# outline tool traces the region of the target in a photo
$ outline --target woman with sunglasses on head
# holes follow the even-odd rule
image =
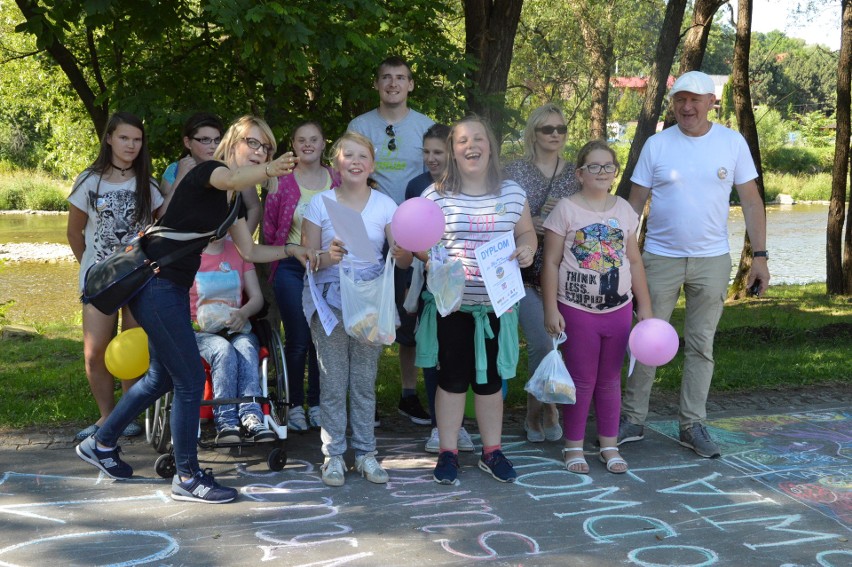
[[[521,272],[527,293],[520,303],[519,321],[527,343],[528,361],[528,375],[532,376],[544,356],[553,349],[552,339],[544,329],[543,319],[544,315],[540,279],[544,230],[543,225],[544,220],[559,200],[576,192],[578,188],[574,167],[562,157],[567,135],[567,126],[562,110],[551,102],[533,110],[528,119],[524,132],[524,157],[508,165],[505,169],[506,178],[514,180],[525,190],[538,240],[538,244],[533,264]],[[524,426],[529,442],[557,441],[562,438],[562,429],[559,423],[559,414],[555,404],[542,404],[533,395],[527,394],[527,414]]]
[[[320,382],[316,350],[312,340],[310,328],[303,313],[302,294],[304,285],[305,267],[293,258],[272,265],[270,277],[284,328],[290,411],[288,415],[288,428],[293,431],[303,432],[309,429],[319,429],[321,425],[320,412]],[[291,137],[292,148],[298,162],[292,173],[279,178],[277,192],[268,195],[265,205],[263,230],[265,243],[272,245],[301,244],[303,215],[313,196],[339,185],[339,175],[332,169],[322,163],[326,142],[319,122],[307,120],[296,126]],[[307,417],[304,410],[305,394],[305,367],[307,361]]]
[[[576,388],[576,403],[563,406],[564,443],[563,458],[566,469],[574,474],[589,474],[589,467],[585,459],[583,446],[590,403],[594,399],[599,444],[599,459],[610,473],[623,474],[629,469],[617,446],[621,397],[621,372],[631,328],[633,306],[640,321],[652,317],[650,297],[637,241],[638,216],[627,201],[609,193],[619,167],[615,152],[602,141],[591,141],[580,150],[577,157],[577,175],[581,190],[559,202],[545,221],[544,255],[541,275],[545,330],[555,336],[565,331],[567,338],[562,347],[563,356]]]
[[[201,251],[208,242],[205,238],[200,240],[197,251],[186,255],[163,267],[128,304],[131,311],[148,336],[150,364],[147,374],[124,396],[96,434],[82,442],[76,449],[78,456],[115,480],[124,480],[133,476],[132,468],[120,459],[117,441],[121,431],[134,417],[170,390],[174,390],[171,415],[171,430],[176,470],[171,489],[172,499],[209,503],[225,503],[236,498],[237,490],[219,485],[209,470],[202,470],[198,461],[196,441],[199,424],[199,410],[204,388],[205,375],[191,322],[189,291],[201,263]],[[186,162],[180,162],[171,204],[161,220],[162,225],[180,232],[208,232],[221,226],[228,217],[232,206],[229,202],[237,193],[273,178],[290,173],[296,161],[291,152],[271,161],[275,140],[270,127],[260,118],[245,116],[235,122],[224,135],[213,159],[201,163],[186,171]],[[250,262],[270,262],[295,256],[304,263],[314,252],[300,246],[262,246],[255,243],[244,218],[239,217],[228,231],[241,257]],[[146,243],[145,252],[155,261],[185,246],[185,242],[154,236]]]
[[[428,188],[422,196],[437,203],[446,217],[445,231],[439,244],[446,249],[450,262],[461,262],[466,277],[459,310],[440,317],[434,305],[426,305],[417,336],[418,360],[438,360],[438,386],[435,404],[440,449],[433,477],[438,484],[456,484],[458,471],[458,434],[462,424],[468,388],[474,391],[476,416],[483,447],[478,467],[500,482],[514,482],[517,476],[512,464],[502,453],[501,444],[503,413],[502,380],[515,377],[519,348],[517,333],[517,305],[497,318],[494,311],[473,250],[505,232],[513,232],[516,246],[509,259],[525,267],[532,263],[536,244],[534,228],[523,189],[514,182],[502,180],[499,164],[499,146],[492,131],[481,118],[470,116],[456,123],[451,129],[448,139],[449,158],[446,170],[438,182]],[[430,257],[419,252],[418,257],[425,263]]]
[[[224,126],[221,120],[217,115],[207,112],[198,112],[189,117],[184,124],[182,141],[185,149],[180,159],[184,161],[186,170],[196,164],[212,159],[221,140]],[[246,208],[246,220],[249,230],[253,234],[257,227],[261,216],[261,206],[257,191],[252,188],[242,192],[242,201]],[[159,216],[163,215],[168,207],[178,171],[179,161],[171,163],[164,172],[160,186],[160,190],[165,198],[165,202],[159,211]]]
[[[82,290],[88,268],[111,253],[117,247],[126,245],[153,220],[153,213],[163,201],[151,176],[151,161],[143,124],[139,118],[127,112],[117,112],[111,116],[101,140],[99,153],[93,164],[76,178],[69,198],[69,212],[67,228],[67,239],[80,265],[79,285]],[[91,305],[83,305],[82,316],[85,368],[91,391],[100,412],[98,421],[77,433],[75,439],[81,441],[96,432],[115,406],[115,379],[106,367],[104,356],[107,347],[115,333],[118,315],[105,315]],[[121,310],[121,327],[124,331],[139,325],[125,306]],[[136,423],[130,420],[122,431],[125,436],[140,435],[143,429]],[[122,380],[122,390],[126,392],[137,380]]]

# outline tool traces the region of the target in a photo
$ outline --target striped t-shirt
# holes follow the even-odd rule
[[[446,225],[444,234],[441,241],[451,257],[460,258],[465,269],[466,283],[462,303],[466,305],[491,304],[475,258],[474,249],[500,234],[514,232],[515,226],[520,219],[526,200],[525,191],[513,181],[503,181],[500,193],[480,196],[472,196],[461,193],[455,194],[439,194],[434,185],[426,189],[423,196],[437,203],[444,213]]]

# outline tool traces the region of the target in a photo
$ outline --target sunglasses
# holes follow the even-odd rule
[[[243,139],[250,149],[254,150],[263,149],[266,155],[271,155],[275,148],[272,145],[263,143],[256,139],[248,137],[244,137]]]
[[[605,165],[597,164],[588,164],[581,167],[579,169],[583,170],[583,169],[594,175],[600,174],[602,171],[608,174],[615,173],[617,170],[617,165],[610,163]]]
[[[555,125],[547,125],[535,128],[535,132],[540,132],[546,135],[550,135],[556,132],[561,135],[567,134],[567,126],[565,125],[553,126]]]
[[[388,125],[385,131],[387,136],[391,138],[388,142],[387,147],[389,151],[395,151],[397,147],[396,145],[395,136],[393,125]]]
[[[218,145],[221,141],[221,137],[212,138],[208,137],[200,137],[202,138],[193,137],[192,139],[201,144],[207,146],[211,144]]]

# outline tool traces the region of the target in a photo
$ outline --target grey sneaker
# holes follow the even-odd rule
[[[370,482],[378,484],[384,484],[388,482],[389,478],[387,473],[381,466],[375,458],[376,451],[356,456],[355,469]]]
[[[680,445],[691,449],[700,456],[706,458],[716,458],[722,456],[718,446],[711,438],[705,426],[701,422],[696,422],[690,427],[680,429],[679,441]]]
[[[277,439],[277,435],[271,430],[254,414],[248,414],[243,420],[243,427],[245,428],[248,438],[252,439],[255,443],[273,442]]]
[[[437,427],[433,427],[430,436],[427,440],[425,446],[425,452],[435,454],[439,453],[440,449],[440,445],[438,429]]]
[[[474,451],[474,444],[472,439],[469,434],[463,426],[459,430],[457,442],[457,447],[459,451],[471,452]]]
[[[311,406],[308,410],[308,424],[311,429],[317,430],[321,429],[321,411],[319,406]]]
[[[341,455],[336,455],[334,456],[326,457],[325,461],[321,468],[322,482],[328,486],[343,486],[345,479],[345,465]]]
[[[623,414],[620,418],[617,442],[619,446],[624,443],[639,441],[644,440],[644,426],[630,422]]]
[[[304,432],[308,430],[308,425],[305,414],[304,408],[300,406],[296,406],[289,410],[288,419],[288,430],[296,432]]]

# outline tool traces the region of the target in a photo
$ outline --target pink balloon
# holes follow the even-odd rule
[[[395,241],[401,248],[413,252],[420,252],[427,251],[441,240],[445,227],[445,221],[442,209],[432,200],[422,197],[417,197],[406,200],[399,206],[393,216],[391,223],[391,231]]]
[[[630,352],[641,363],[648,366],[659,366],[667,363],[673,359],[679,347],[679,340],[676,330],[667,322],[661,319],[652,318],[641,321],[634,326],[629,337]]]

